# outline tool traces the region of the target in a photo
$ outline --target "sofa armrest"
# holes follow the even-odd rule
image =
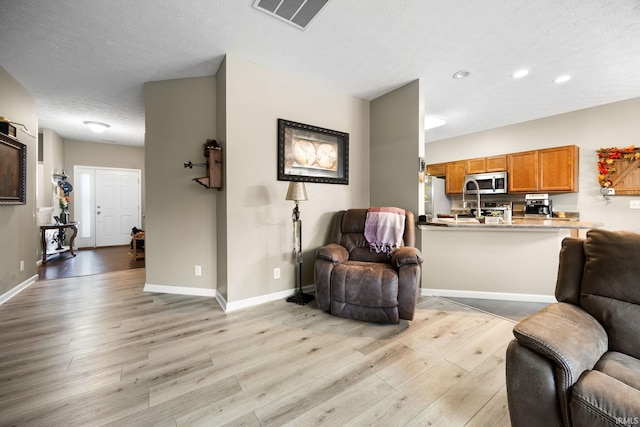
[[[349,253],[346,248],[340,245],[335,243],[331,243],[318,249],[315,254],[317,258],[323,259],[331,262],[335,264],[343,263],[349,259]]]
[[[594,318],[580,307],[566,303],[560,302],[548,306],[533,315],[526,318],[516,325],[513,332],[519,344],[545,357],[556,366],[554,377],[562,415],[565,425],[569,425],[570,416],[569,405],[571,398],[571,389],[582,373],[592,369],[608,348],[608,337],[602,325]],[[533,377],[532,381],[538,381]]]
[[[408,246],[404,246],[395,250],[391,257],[391,263],[395,268],[399,268],[405,265],[418,265],[422,264],[423,260],[421,252],[417,248]]]
[[[561,369],[562,381],[567,388],[573,385],[578,378],[584,371],[592,369],[596,363],[608,348],[608,338],[604,329],[598,321],[580,307],[565,303],[556,303],[548,306],[531,316],[523,320],[514,327],[514,334],[519,343],[549,358]]]

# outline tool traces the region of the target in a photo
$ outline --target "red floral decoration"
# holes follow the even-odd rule
[[[613,167],[615,160],[624,159],[631,160],[640,159],[640,152],[636,151],[635,146],[631,146],[623,148],[612,147],[610,148],[602,148],[597,151],[598,157],[598,180],[601,187],[611,187],[613,183],[610,175],[615,172],[617,168]]]

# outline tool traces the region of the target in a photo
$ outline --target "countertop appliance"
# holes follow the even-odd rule
[[[525,217],[537,217],[552,218],[552,202],[548,194],[525,194]]]
[[[511,212],[512,208],[512,202],[482,202],[481,207],[481,215],[486,217],[487,216],[492,216],[496,217],[505,218],[507,211]],[[475,208],[470,209],[474,215],[475,213]]]
[[[424,180],[424,204],[426,220],[431,222],[431,219],[436,218],[438,214],[449,214],[451,211],[451,205],[450,201],[446,195],[445,184],[445,179],[439,178],[433,176],[427,175]]]
[[[507,193],[507,172],[492,172],[494,173],[471,174],[465,176],[465,179],[474,179],[478,184],[480,194],[502,194]],[[477,194],[476,186],[472,182],[466,183],[465,194]]]

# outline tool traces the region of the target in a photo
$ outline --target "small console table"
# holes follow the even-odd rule
[[[77,222],[71,222],[73,223],[59,224],[49,224],[40,226],[41,232],[42,256],[42,263],[46,264],[48,255],[60,254],[69,251],[74,258],[76,255],[73,248],[75,238],[78,232]],[[46,231],[52,229],[58,230],[57,236],[54,238],[57,243],[57,248],[47,251],[47,244]],[[62,245],[64,238],[64,230],[71,229],[73,233],[69,241],[69,246],[64,246]]]

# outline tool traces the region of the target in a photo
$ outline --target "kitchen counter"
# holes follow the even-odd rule
[[[515,218],[509,223],[480,223],[473,218],[460,218],[457,220],[453,218],[439,218],[432,221],[433,222],[419,223],[418,226],[421,230],[425,227],[434,227],[459,228],[479,230],[483,229],[487,230],[494,229],[534,229],[542,230],[547,229],[551,230],[568,229],[586,229],[602,227],[603,223],[595,222],[579,221],[568,219],[562,219],[556,218],[548,219],[526,218]]]
[[[513,219],[511,223],[483,224],[475,222],[473,218],[440,218],[428,223],[419,223],[420,245],[424,260],[422,267],[421,294],[427,295],[519,301],[554,302],[555,285],[558,272],[558,261],[562,240],[567,237],[575,237],[591,228],[602,227],[602,223],[563,218],[542,219],[521,217]]]

